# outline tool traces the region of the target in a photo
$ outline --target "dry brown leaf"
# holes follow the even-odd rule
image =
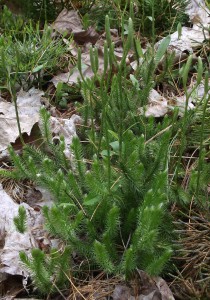
[[[136,299],[132,296],[131,295],[131,288],[125,285],[116,285],[114,291],[112,295],[113,300],[121,300]]]
[[[139,287],[140,290],[139,295],[134,295],[134,292],[131,287],[130,287],[126,285],[116,285],[114,291],[112,295],[113,300],[175,300],[172,293],[167,284],[162,278],[158,277],[151,279],[146,282],[145,283],[145,287],[146,285],[147,289],[142,289]]]
[[[153,278],[159,291],[160,291],[161,296],[161,300],[175,300],[172,293],[165,280],[164,280],[160,277],[155,277]]]
[[[79,32],[75,32],[73,35],[75,42],[76,42],[80,45],[82,45],[88,43],[95,44],[99,37],[99,35],[95,30],[93,27],[90,27],[86,30],[82,30]]]
[[[62,73],[57,75],[52,78],[51,82],[57,87],[57,85],[60,81],[67,84],[72,85],[79,83],[77,82],[82,79],[81,75],[77,68],[73,68],[73,72]],[[84,78],[92,78],[94,75],[91,66],[89,51],[89,47],[90,45],[89,44],[84,47],[83,48],[83,52],[81,56],[82,60],[82,74]],[[103,72],[104,62],[103,57],[103,53],[102,49],[98,49],[99,65],[99,70],[98,68],[99,73]],[[73,53],[76,53],[76,49],[74,49]]]
[[[112,295],[113,299],[114,300],[174,300],[174,299],[173,295],[166,282],[160,277],[151,277],[145,272],[141,270],[138,270],[139,277],[138,275],[135,279],[135,280],[130,282],[129,286],[125,284],[120,284],[116,285]]]
[[[65,34],[69,35],[72,33],[76,33],[81,31],[82,29],[82,25],[81,21],[77,12],[73,10],[69,11],[67,9],[63,9],[56,19],[52,26],[55,30],[62,34],[67,33]]]
[[[208,30],[203,30],[203,27],[208,27],[210,22],[210,12],[205,3],[205,0],[191,0],[188,5],[186,12],[188,14],[191,21],[193,25],[193,28],[187,27],[182,27],[181,36],[179,36],[178,31],[174,32],[171,36],[171,41],[168,48],[169,51],[174,51],[178,57],[179,55],[179,61],[187,57],[182,57],[184,51],[192,53],[194,48],[201,45],[203,41],[207,38],[209,38],[209,34]],[[154,47],[158,47],[162,41],[161,39]]]
[[[66,38],[72,34],[74,38],[74,39],[78,44],[82,44],[89,43],[95,44],[99,37],[99,35],[95,30],[94,28],[90,27],[86,30],[83,30],[81,21],[79,16],[77,12],[73,10],[68,11],[67,9],[63,9],[56,19],[53,25],[52,26],[53,29],[62,34],[66,34]]]

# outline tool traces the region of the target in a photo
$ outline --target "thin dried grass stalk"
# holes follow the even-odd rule
[[[86,299],[87,300],[104,299],[108,299],[109,296],[113,293],[115,286],[121,282],[122,282],[122,278],[117,277],[107,278],[105,277],[104,273],[101,273],[95,278],[85,281],[82,282],[82,283],[75,279],[73,283],[72,278],[71,280],[71,285],[72,289],[71,293],[68,298],[68,300],[82,300]]]
[[[174,259],[179,270],[177,270],[177,276],[173,276],[174,280],[171,284],[171,288],[176,298],[185,300],[190,299],[210,299],[210,211],[195,211],[195,209],[191,211],[190,216],[186,216],[185,220],[179,220],[175,222],[177,228],[177,232],[180,238],[176,243],[177,250]]]

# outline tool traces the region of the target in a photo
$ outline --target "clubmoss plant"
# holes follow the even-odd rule
[[[9,177],[16,179],[29,179],[48,189],[54,197],[54,206],[43,208],[46,225],[51,234],[63,240],[65,247],[63,252],[59,250],[45,253],[39,249],[33,249],[31,259],[21,252],[20,257],[31,273],[35,283],[43,293],[54,291],[57,285],[63,286],[68,278],[68,273],[77,271],[77,266],[72,267],[73,263],[72,254],[76,253],[79,261],[83,261],[82,267],[85,271],[96,266],[109,274],[121,274],[127,279],[131,279],[137,268],[144,270],[151,275],[159,275],[164,269],[172,253],[171,241],[172,237],[171,224],[168,208],[173,192],[171,188],[175,178],[171,178],[171,170],[180,165],[185,148],[185,137],[188,127],[187,121],[189,116],[187,108],[189,94],[187,99],[183,119],[178,120],[176,111],[171,118],[166,116],[160,120],[144,117],[150,91],[155,86],[156,70],[165,53],[171,37],[166,37],[155,52],[153,47],[143,54],[137,40],[133,34],[133,21],[128,19],[127,36],[123,43],[123,56],[120,64],[116,60],[110,34],[110,19],[105,17],[106,41],[104,47],[104,71],[99,74],[97,49],[90,48],[90,60],[94,75],[92,79],[84,77],[82,73],[81,53],[79,50],[78,69],[81,74],[81,80],[79,84],[83,98],[83,103],[77,105],[77,109],[83,118],[83,123],[78,132],[78,136],[73,138],[70,150],[72,155],[70,159],[64,156],[65,144],[63,138],[57,146],[53,142],[49,124],[50,115],[45,109],[41,109],[43,145],[39,148],[24,144],[22,156],[18,156],[12,147],[9,148],[11,158],[14,164],[14,171],[0,170],[0,176]],[[174,140],[177,136],[177,129],[181,124],[182,128],[178,164],[172,165],[170,157]],[[129,68],[126,64],[126,58],[130,49],[134,50],[139,65],[139,56],[143,60],[131,78]],[[196,174],[196,185],[192,182],[191,187],[198,192],[206,177],[202,178],[201,173],[204,149],[201,149],[198,172]],[[191,64],[191,56],[181,72],[184,88],[187,92],[187,79]],[[24,214],[21,210],[15,221],[17,228],[24,232]],[[199,61],[198,83],[199,84],[202,67]],[[36,65],[36,71],[43,68],[44,62]],[[181,169],[177,168],[178,180]],[[207,105],[206,101],[204,106],[206,114]]]
[[[106,136],[102,136],[101,145],[98,158],[97,154],[92,156],[92,161],[86,159],[85,150],[78,138],[74,137],[71,148],[74,159],[68,161],[63,154],[63,144],[55,146],[48,136],[44,136],[50,151],[49,154],[43,152],[30,146],[24,146],[23,157],[18,157],[10,147],[10,155],[16,167],[12,173],[0,172],[5,176],[12,176],[17,179],[24,179],[29,178],[45,187],[54,195],[55,203],[52,208],[45,207],[43,211],[46,221],[46,225],[52,234],[59,237],[74,251],[82,258],[87,257],[91,265],[96,264],[109,273],[125,274],[127,278],[131,277],[136,268],[145,269],[150,275],[157,275],[162,271],[171,254],[170,242],[170,232],[162,224],[168,203],[168,145],[170,135],[168,131],[158,139],[146,144],[144,136],[135,136],[133,132],[129,129],[122,134],[121,147],[119,137],[116,141],[112,132],[108,132]],[[40,278],[39,259],[35,255],[28,265],[33,271],[35,282],[46,282],[50,283],[51,277],[43,271]],[[41,111],[45,123],[43,127],[46,128],[48,120],[46,111]]]
[[[54,145],[49,127],[49,113],[42,108],[41,112],[43,140],[46,146],[40,149],[27,145],[23,145],[23,156],[17,156],[12,148],[9,149],[11,158],[14,163],[14,170],[10,172],[1,170],[1,175],[21,179],[30,179],[48,189],[54,197],[55,202],[52,208],[44,207],[43,211],[46,221],[46,226],[53,235],[61,238],[72,252],[77,253],[80,258],[84,260],[84,268],[88,267],[85,262],[87,257],[89,266],[96,265],[108,273],[115,274],[123,274],[128,280],[139,267],[153,276],[161,273],[171,254],[169,225],[163,226],[169,200],[168,162],[171,131],[170,126],[159,135],[154,138],[154,127],[158,131],[158,126],[167,127],[169,122],[167,117],[161,124],[156,126],[154,119],[147,119],[137,111],[144,89],[151,90],[150,75],[141,87],[141,92],[133,104],[129,101],[130,93],[124,89],[128,70],[125,63],[126,56],[133,43],[133,26],[130,18],[128,38],[124,45],[124,53],[121,64],[116,65],[119,71],[113,78],[111,66],[115,63],[114,50],[107,34],[105,69],[103,75],[98,74],[97,54],[96,50],[91,50],[91,64],[95,75],[93,79],[85,79],[80,83],[84,100],[83,107],[79,107],[84,119],[84,129],[78,133],[83,142],[80,141],[78,137],[74,137],[71,145],[72,159],[67,159],[64,154],[65,146],[63,139],[58,145]],[[51,269],[47,267],[43,271],[40,262],[48,261],[46,254],[34,249],[31,260],[21,253],[21,258],[31,271],[36,284],[41,290],[50,292],[53,288]],[[157,53],[155,61],[161,59],[166,49],[165,40]],[[109,32],[109,20],[107,19],[107,33]],[[81,60],[77,66],[80,71]],[[142,120],[147,123],[142,127]],[[132,93],[137,90],[134,85]],[[70,266],[68,256],[66,263]],[[99,98],[95,97],[97,91]],[[103,80],[107,75],[107,81]]]

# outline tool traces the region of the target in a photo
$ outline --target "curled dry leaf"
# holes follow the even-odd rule
[[[17,232],[13,220],[18,214],[19,205],[13,201],[13,200],[3,189],[0,184],[0,262],[0,285],[5,286],[6,290],[6,294],[5,299],[13,299],[20,292],[23,287],[26,289],[29,274],[27,270],[21,262],[19,258],[19,252],[23,251],[30,256],[31,249],[38,248],[45,250],[55,247],[59,249],[61,245],[61,241],[57,239],[50,239],[49,236],[44,228],[44,219],[40,210],[34,209],[25,203],[20,204],[25,208],[27,216],[27,231],[23,234]],[[53,202],[51,195],[45,190],[40,188],[42,195],[42,202],[33,203],[33,206],[41,206],[45,205],[52,206]],[[21,282],[20,275],[23,277]]]
[[[128,286],[124,285],[116,285],[116,286],[112,295],[113,300],[126,300],[134,298],[135,297],[131,296],[131,290]]]
[[[146,117],[152,116],[155,117],[161,117],[172,110],[173,110],[174,106],[179,108],[179,115],[182,116],[184,112],[185,108],[186,99],[186,95],[184,95],[177,97],[167,97],[167,99],[163,96],[159,94],[156,90],[152,89],[149,95],[149,99],[148,100],[149,104],[144,108],[139,108],[138,111],[141,114],[145,114]],[[191,94],[188,100],[188,110],[196,108],[195,107],[196,103],[200,102],[204,96],[205,91],[204,90],[204,82],[201,82],[196,89],[194,89],[196,82],[192,82],[191,86],[188,89],[188,93],[192,93]],[[207,95],[208,98],[210,95],[210,90]],[[209,79],[209,83],[210,85],[210,81]]]
[[[94,28],[90,27],[86,30],[83,30],[81,21],[79,16],[77,12],[73,10],[68,11],[67,9],[63,9],[57,18],[52,26],[52,28],[62,34],[65,34],[66,38],[72,34],[74,38],[75,41],[79,44],[84,44],[89,42],[93,44],[98,40],[99,35],[95,30]]]
[[[183,27],[181,36],[180,37],[178,31],[174,32],[171,36],[171,40],[167,50],[168,54],[174,52],[175,54],[174,61],[174,65],[183,63],[188,57],[190,53],[193,53],[193,51],[196,47],[201,46],[203,42],[206,38],[206,33],[199,28],[194,29],[194,28]],[[158,47],[162,41],[161,39],[160,41],[156,43],[155,48],[159,48]],[[158,67],[161,67],[162,63],[161,61]],[[196,57],[195,55],[195,59],[197,59]]]
[[[80,45],[82,45],[86,43],[90,43],[95,44],[99,37],[99,35],[95,30],[93,27],[89,27],[87,30],[83,30],[79,32],[75,32],[73,35],[75,42],[76,42]]]
[[[53,77],[51,81],[54,85],[56,88],[58,84],[60,82],[62,82],[70,85],[74,85],[77,84],[79,79],[81,79],[81,77],[80,73],[77,69],[73,69],[73,73],[69,72],[63,73],[61,73]],[[84,73],[83,71],[83,76],[86,77],[86,75],[85,75],[87,72],[88,66],[85,66]],[[92,71],[90,74],[88,72],[88,77],[92,77],[93,73]]]

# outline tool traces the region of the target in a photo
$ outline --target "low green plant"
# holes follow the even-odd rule
[[[26,223],[26,212],[24,207],[23,206],[19,206],[18,212],[18,216],[14,217],[14,223],[16,227],[16,228],[20,233],[24,233],[25,232],[27,228]]]
[[[47,22],[53,22],[57,16],[60,11],[64,8],[64,1],[60,1],[60,2],[53,0],[20,0],[16,1],[13,2],[17,2],[14,4],[17,5],[21,8],[22,15],[23,14],[26,18],[34,20],[35,22],[39,21],[40,23],[44,24]]]
[[[71,264],[71,252],[69,248],[65,247],[64,251],[58,251],[57,249],[53,249],[47,254],[36,248],[32,249],[31,254],[30,260],[24,252],[20,252],[20,258],[21,260],[32,275],[35,284],[39,291],[44,294],[53,292],[58,289],[58,285],[61,288],[65,286],[66,279],[69,273],[69,269]]]
[[[18,33],[22,30],[25,23],[26,22],[23,16],[18,15],[14,15],[7,7],[8,6],[3,5],[2,9],[0,11],[0,30],[1,34],[3,32],[9,34],[10,32],[10,34],[15,32]],[[3,4],[1,3],[0,3],[1,5]]]
[[[57,84],[55,96],[55,101],[57,105],[59,105],[60,108],[64,108],[64,110],[67,106],[67,101],[66,97],[68,96],[68,93],[64,92],[63,89],[63,84],[64,83],[60,82]]]
[[[40,20],[44,23],[46,22],[50,22],[54,21],[57,16],[59,11],[63,8],[62,2],[61,0],[61,5],[58,5],[57,1],[47,0],[37,0],[33,1],[29,0],[25,1],[26,0],[20,0],[21,3],[23,8],[23,13],[27,16],[25,17],[30,18],[36,21]]]
[[[38,23],[35,29],[31,22],[23,28],[20,32],[18,31],[9,32],[5,31],[0,38],[0,82],[1,88],[6,84],[5,79],[8,78],[7,74],[9,73],[11,79],[15,78],[16,88],[21,87],[28,89],[33,85],[39,85],[40,88],[44,83],[44,77],[49,76],[50,72],[55,72],[59,67],[62,68],[63,62],[63,56],[67,51],[67,49],[60,39],[52,38],[52,30],[47,25],[41,33],[39,27]]]
[[[190,1],[184,0],[178,0],[180,1],[175,0],[169,1],[165,0],[160,2],[155,0],[138,0],[137,3],[138,10],[136,18],[136,23],[139,20],[139,27],[140,31],[147,35],[151,35],[151,33],[157,35],[162,34],[166,35],[167,33],[175,31],[177,27],[178,23],[184,24],[188,21],[189,17],[185,13],[186,8]],[[149,24],[154,24],[152,26]]]
[[[161,2],[157,0],[124,0],[126,1],[119,0],[113,1],[107,0],[102,3],[99,1],[98,5],[94,6],[89,10],[81,9],[81,13],[88,15],[90,24],[96,24],[99,30],[104,29],[105,25],[105,14],[109,15],[110,18],[111,28],[118,26],[119,30],[124,34],[128,25],[128,20],[130,16],[134,21],[134,25],[135,31],[139,31],[144,36],[146,36],[154,42],[153,40],[157,39],[157,36],[161,35],[165,35],[176,30],[177,26],[179,23],[183,24],[187,23],[189,18],[185,12],[186,8],[189,3],[189,0],[171,0],[173,1],[162,0]],[[103,5],[103,14],[101,11],[100,4]]]

